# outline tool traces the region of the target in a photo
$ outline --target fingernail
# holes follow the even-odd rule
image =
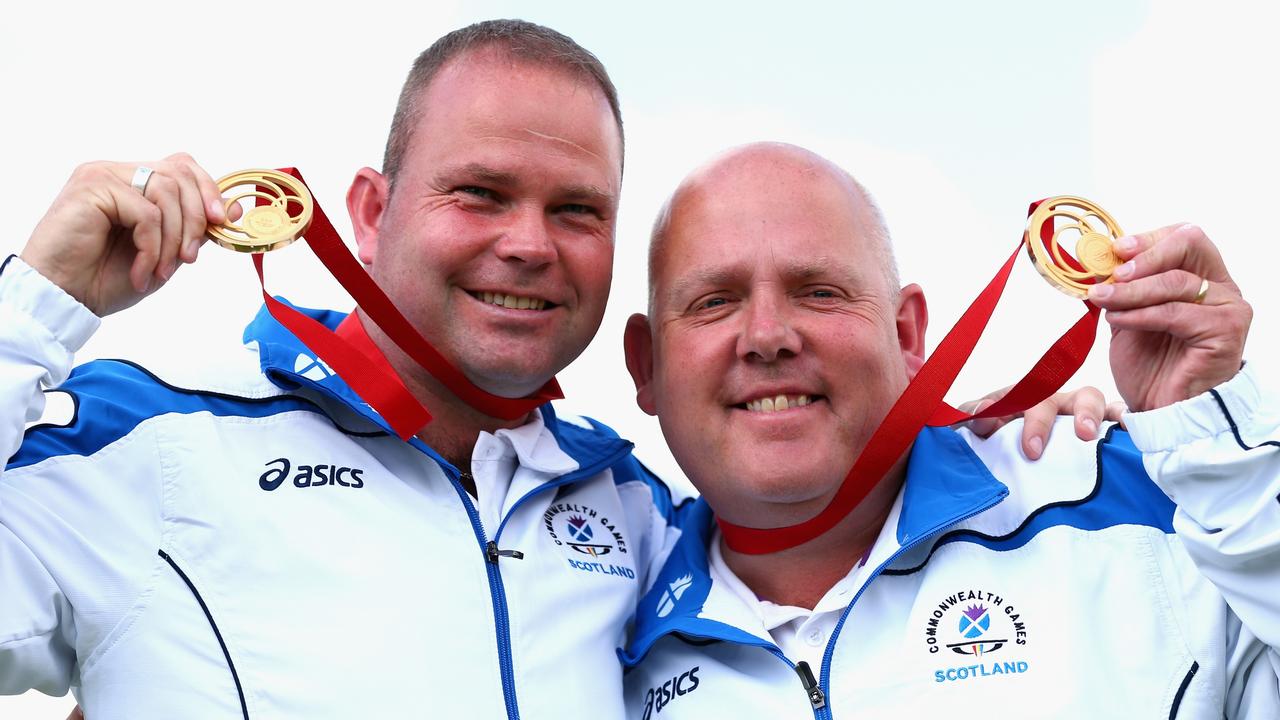
[[[1092,434],[1097,432],[1097,423],[1091,418],[1085,418],[1080,422],[1088,432]]]
[[[1123,236],[1123,237],[1116,239],[1113,244],[1115,249],[1121,252],[1128,252],[1137,248],[1137,239],[1131,236]]]
[[[1044,444],[1042,439],[1038,437],[1033,437],[1028,443],[1033,457],[1039,457],[1042,453]]]
[[[1126,279],[1132,276],[1135,271],[1135,263],[1131,260],[1117,267],[1113,272],[1114,277],[1121,279]]]
[[[1114,287],[1110,284],[1104,283],[1090,286],[1088,292],[1089,298],[1095,300],[1104,300],[1109,297],[1114,293]]]

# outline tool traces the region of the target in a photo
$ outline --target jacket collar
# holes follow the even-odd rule
[[[948,428],[925,427],[916,438],[910,454],[904,486],[888,522],[894,525],[892,533],[882,532],[868,562],[878,565],[864,582],[870,582],[906,546],[933,535],[1005,498],[1009,490],[994,477],[958,433]],[[740,614],[726,608],[712,582],[708,569],[708,545],[713,533],[714,514],[701,497],[686,516],[681,535],[652,587],[639,602],[631,643],[618,654],[627,667],[637,665],[660,638],[673,633],[696,639],[714,639],[773,648],[773,641],[740,628]]]
[[[245,344],[258,349],[261,371],[271,382],[286,391],[310,391],[335,401],[355,412],[392,436],[394,432],[381,416],[359,397],[348,384],[272,316],[264,305],[245,329],[242,339]],[[595,467],[632,445],[603,426],[598,425],[588,428],[559,420],[548,402],[539,408],[541,419],[560,450],[575,462],[580,469]],[[341,312],[304,308],[277,297],[282,302],[335,331],[349,315]],[[410,443],[418,446],[447,468],[452,466],[417,438]],[[559,461],[551,448],[542,447],[538,452],[548,457],[547,465],[570,465]]]

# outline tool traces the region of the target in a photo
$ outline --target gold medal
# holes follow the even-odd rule
[[[236,191],[224,204],[225,210],[245,199],[254,198],[268,201],[248,210],[236,221],[228,220],[220,225],[210,225],[206,232],[209,239],[222,246],[239,252],[262,253],[284,247],[302,236],[310,226],[313,214],[313,199],[303,183],[290,175],[269,169],[252,169],[230,174],[218,180],[219,191],[224,195]]]
[[[1124,234],[1116,222],[1107,212],[1088,200],[1072,196],[1057,196],[1043,201],[1030,217],[1025,237],[1029,254],[1041,275],[1054,286],[1074,297],[1085,298],[1090,285],[1111,281],[1112,272],[1121,262],[1112,249],[1112,242]],[[1067,255],[1061,245],[1075,235],[1074,255]],[[1047,223],[1051,229],[1048,239],[1044,238],[1043,229]]]

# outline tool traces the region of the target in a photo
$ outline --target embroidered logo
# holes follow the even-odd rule
[[[979,659],[1002,650],[1012,643],[1014,648],[1026,645],[1028,634],[1022,611],[999,594],[979,589],[971,589],[946,596],[930,611],[924,627],[925,643],[929,653],[953,658],[957,655],[968,658]],[[937,669],[934,673],[935,683],[1026,672],[1029,666],[1026,661],[1008,657],[1007,649],[1000,659],[1005,661]]]
[[[300,353],[295,360],[294,372],[308,379],[318,382],[322,381],[334,374],[331,368],[322,360]]]
[[[675,699],[692,692],[698,688],[700,681],[697,676],[700,666],[695,666],[646,691],[641,720],[649,720],[656,714],[660,714],[667,705]]]
[[[665,617],[671,613],[674,608],[676,603],[692,584],[692,577],[689,573],[678,578],[673,582],[669,584],[668,588],[663,591],[658,604],[657,611],[657,617]]]
[[[319,487],[328,485],[348,487],[355,489],[364,488],[363,469],[325,464],[310,465],[298,464],[292,479],[293,485],[298,488]],[[267,470],[259,478],[260,488],[265,491],[273,491],[281,486],[295,468],[288,458],[279,458],[266,463]]]
[[[564,502],[552,505],[543,514],[543,526],[554,544],[570,551],[566,553],[569,566],[580,571],[613,575],[629,579],[635,579],[635,571],[628,565],[626,556],[628,552],[626,539],[613,520],[586,504]],[[609,555],[610,563],[594,561]]]

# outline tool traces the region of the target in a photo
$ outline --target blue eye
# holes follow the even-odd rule
[[[458,188],[458,191],[464,193],[476,196],[476,197],[486,199],[491,199],[495,196],[494,192],[486,188],[475,186],[463,186]]]
[[[710,309],[728,304],[724,298],[712,298],[703,302],[700,307],[704,309]]]

